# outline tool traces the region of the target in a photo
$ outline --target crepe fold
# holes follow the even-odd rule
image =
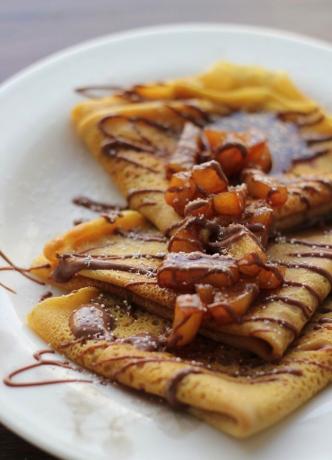
[[[134,318],[127,315],[115,299],[103,298],[103,304],[116,320],[116,327],[112,332],[114,340],[88,339],[77,342],[68,323],[72,313],[98,297],[99,291],[93,288],[83,288],[64,296],[44,300],[33,309],[28,318],[29,326],[46,342],[76,363],[112,381],[116,381],[131,388],[164,398],[172,404],[187,410],[220,430],[240,438],[249,436],[274,424],[301,405],[328,384],[332,376],[332,340],[330,303],[324,304],[325,313],[316,315],[304,332],[301,338],[278,364],[272,365],[263,363],[231,349],[219,350],[217,354],[211,353],[211,343],[205,341],[192,348],[190,359],[161,351],[148,351],[138,344],[143,337],[153,337],[163,332],[166,325],[163,321],[156,322],[155,316],[136,310]]]
[[[85,286],[94,286],[136,303],[151,312],[165,318],[172,318],[176,295],[174,291],[158,287],[156,272],[167,251],[167,239],[160,233],[149,225],[142,215],[134,211],[125,211],[111,223],[103,218],[96,219],[79,225],[63,235],[49,242],[45,247],[43,255],[34,262],[36,276],[49,283],[70,290]],[[284,285],[267,297],[257,301],[248,311],[240,323],[221,326],[213,321],[206,321],[201,330],[202,334],[222,342],[253,352],[267,360],[280,359],[331,290],[332,276],[332,232],[326,229],[309,231],[293,234],[270,245],[268,252],[269,258],[285,267]],[[48,262],[49,268],[37,268]]]
[[[328,174],[326,182],[330,183],[332,171],[332,119],[315,103],[300,92],[286,74],[253,67],[241,66],[220,62],[204,74],[158,84],[138,85],[115,96],[81,103],[74,108],[72,116],[77,133],[91,152],[112,177],[132,209],[140,210],[158,229],[165,233],[170,232],[180,219],[173,209],[165,203],[163,195],[168,185],[165,175],[165,165],[179,138],[183,125],[188,121],[203,126],[237,111],[272,112],[288,122],[294,123],[300,135],[314,154],[309,161],[301,160],[291,165],[284,179],[289,183],[289,200],[283,208],[275,213],[275,229],[280,230],[288,229],[325,214],[332,209],[332,188],[316,181]],[[294,184],[294,175],[316,176],[303,178]],[[136,98],[127,98],[134,93]],[[132,142],[121,142],[126,139]]]

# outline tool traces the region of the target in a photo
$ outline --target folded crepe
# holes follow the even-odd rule
[[[114,96],[81,103],[73,109],[73,120],[79,137],[83,139],[89,150],[110,174],[127,200],[130,207],[141,212],[164,233],[170,232],[180,219],[177,213],[165,203],[163,195],[168,186],[165,174],[166,164],[180,137],[183,126],[188,121],[198,126],[217,125],[224,127],[235,126],[245,129],[262,125],[262,129],[267,135],[274,161],[282,168],[286,167],[291,175],[285,177],[285,181],[292,181],[295,175],[308,175],[318,177],[332,173],[332,119],[315,103],[302,94],[285,74],[254,67],[239,66],[227,63],[217,63],[212,69],[201,75],[158,84],[138,85],[119,92]],[[331,187],[317,183],[312,187],[311,180],[303,178],[302,186],[290,185],[291,192],[288,203],[275,215],[275,228],[283,230],[321,216],[332,209]],[[256,111],[248,117],[238,116],[239,111]],[[265,117],[270,112],[263,124],[259,116]],[[284,127],[280,119],[285,121]]]
[[[95,288],[84,288],[64,296],[46,299],[34,308],[28,318],[29,326],[46,342],[76,363],[111,381],[116,381],[128,387],[163,398],[175,407],[184,409],[220,430],[239,438],[247,437],[272,425],[308,400],[330,382],[332,375],[332,333],[331,328],[332,316],[330,303],[324,303],[324,313],[316,314],[301,337],[283,359],[276,365],[265,364],[245,354],[230,349],[216,348],[213,342],[201,340],[191,345],[189,353],[184,352],[180,355],[163,351],[162,335],[168,325],[150,314],[123,308],[117,300],[102,295]]]
[[[34,273],[41,279],[49,283],[69,290],[87,286],[95,286],[103,290],[134,302],[151,312],[165,318],[172,318],[176,294],[173,290],[160,288],[157,282],[156,272],[167,252],[167,239],[160,233],[148,224],[141,214],[134,211],[123,211],[111,221],[101,218],[78,225],[65,234],[49,242],[45,247],[43,255],[36,259]],[[221,326],[211,320],[205,322],[201,330],[203,334],[216,340],[253,352],[267,360],[275,360],[281,358],[290,344],[295,339],[329,293],[332,285],[332,231],[319,229],[293,234],[286,238],[281,237],[269,246],[267,253],[271,261],[285,267],[284,282],[282,287],[251,306],[241,322]],[[46,264],[49,264],[48,268],[37,268]]]

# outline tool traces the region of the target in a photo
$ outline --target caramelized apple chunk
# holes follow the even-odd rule
[[[200,297],[196,294],[183,294],[176,297],[172,331],[168,339],[168,346],[173,347],[175,346],[180,347],[188,344],[194,339],[202,323],[206,309],[201,301]]]
[[[280,207],[284,205],[288,198],[288,194],[286,186],[275,179],[269,176],[258,170],[254,169],[246,169],[243,173],[243,178],[247,186],[249,195],[255,198],[261,199],[265,199],[267,203],[273,207]]]
[[[259,169],[266,173],[270,172],[272,165],[272,159],[271,152],[268,145],[267,141],[263,133],[256,129],[252,129],[248,131],[248,136],[247,145],[248,153],[246,161],[246,167]]]
[[[226,190],[228,185],[228,180],[218,162],[212,160],[207,162],[197,165],[192,168],[192,178],[197,188],[201,193],[205,194],[218,193],[222,192]]]
[[[242,317],[247,311],[258,294],[259,290],[256,284],[241,281],[235,286],[225,289],[216,290],[213,297],[213,301],[207,305],[208,313],[220,326],[234,322],[240,322]]]
[[[253,283],[246,283],[242,281],[235,286],[227,289],[217,289],[210,285],[204,284],[200,284],[196,285],[196,294],[186,294],[180,295],[176,298],[172,331],[168,339],[168,347],[180,347],[188,344],[195,338],[204,319],[209,318],[215,321],[220,325],[225,325],[234,322],[240,322],[242,317],[247,311],[253,302],[257,295],[258,291],[257,285]]]
[[[196,220],[197,219],[186,219],[182,225],[178,228],[170,239],[168,246],[168,252],[184,252],[188,253],[198,251],[203,251],[202,237],[201,232],[202,232],[202,228]]]
[[[196,191],[196,187],[191,178],[191,174],[187,172],[181,172],[173,175],[170,181],[170,185],[165,194],[165,199],[166,203],[173,207],[179,214],[183,216],[185,207],[187,203],[195,198]]]
[[[243,219],[246,224],[247,228],[253,232],[263,246],[266,247],[269,238],[270,232],[271,227],[273,222],[273,209],[263,200],[255,200],[251,201],[247,200],[246,207],[244,214]]]
[[[187,122],[184,126],[181,136],[177,145],[174,151],[166,168],[166,174],[169,179],[173,174],[181,171],[185,171],[191,169],[196,163],[199,154],[200,148],[200,136],[201,130],[196,126],[193,123]]]
[[[210,238],[217,234],[220,228],[218,224],[201,216],[190,216],[185,218],[181,225],[177,228],[170,239],[168,246],[168,252],[193,252],[198,250],[201,251],[208,246]]]
[[[189,202],[185,207],[184,212],[184,216],[203,216],[207,218],[212,218],[214,214],[214,212],[212,202],[210,199],[203,199],[199,198]]]
[[[257,278],[258,284],[260,289],[264,289],[269,290],[280,288],[282,286],[284,279],[284,274],[285,270],[284,268],[272,263],[266,263],[265,265],[259,273]]]
[[[260,289],[274,289],[278,288],[282,286],[283,282],[284,269],[278,265],[267,262],[261,259],[256,253],[254,253],[247,255],[238,261],[239,273],[248,277],[255,278],[256,283],[257,282]]]
[[[205,129],[204,134],[213,153],[213,156],[220,164],[228,178],[240,173],[245,166],[245,163],[247,155],[247,150],[243,142],[236,133],[231,133],[209,129]]]
[[[251,231],[247,229],[244,225],[238,224],[233,224],[223,229],[223,230],[220,234],[218,241],[219,247],[227,249],[228,253],[237,260],[240,260],[244,257],[249,256],[254,253],[261,262],[266,262],[267,257],[262,246],[259,241]]]
[[[265,136],[260,131],[253,129],[241,132],[230,132],[220,131],[209,128],[204,130],[204,136],[213,154],[213,156],[220,164],[228,177],[239,174],[245,167],[257,167],[265,172],[269,172],[272,166],[271,155]]]
[[[236,261],[230,257],[217,254],[213,255],[209,255],[199,252],[193,252],[191,253],[169,253],[159,268],[157,274],[158,283],[160,286],[180,291],[191,291],[196,284],[203,283],[211,284],[216,287],[220,287],[229,286],[237,282],[239,278],[239,272]]]
[[[254,277],[258,276],[258,275],[264,266],[264,265],[266,261],[266,256],[264,255],[263,261],[262,259],[256,252],[252,252],[252,253],[244,255],[238,262],[239,272],[240,270],[241,275],[247,276],[250,277]]]
[[[239,185],[241,186],[229,187],[227,191],[217,194],[212,197],[213,207],[215,214],[220,215],[232,216],[237,217],[241,216],[245,208],[245,202],[247,193],[247,189],[245,185]]]

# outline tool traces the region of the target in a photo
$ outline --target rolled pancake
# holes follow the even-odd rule
[[[134,317],[118,308],[115,300],[102,298],[104,307],[116,320],[116,326],[113,332],[113,342],[102,339],[88,339],[77,342],[69,324],[73,312],[97,298],[99,292],[93,288],[85,288],[62,297],[46,299],[34,308],[28,318],[29,326],[46,342],[76,363],[111,381],[116,381],[128,387],[163,398],[172,404],[187,410],[218,429],[239,438],[247,437],[272,425],[300,406],[330,382],[332,375],[332,341],[330,303],[324,305],[326,313],[316,315],[296,344],[277,365],[268,365],[232,350],[225,349],[214,352],[213,344],[191,344],[189,355],[183,357],[160,351],[147,351],[148,346],[153,350],[153,337],[163,333],[166,325],[151,315],[136,310]],[[151,346],[148,337],[152,337]]]
[[[181,219],[165,202],[163,195],[168,185],[165,175],[165,166],[170,154],[174,149],[184,123],[189,120],[202,126],[211,123],[211,118],[223,118],[235,110],[246,110],[282,114],[287,121],[295,123],[300,135],[314,153],[309,161],[298,161],[289,168],[291,175],[314,175],[318,177],[327,174],[332,174],[332,119],[315,103],[302,94],[285,74],[252,67],[237,66],[227,63],[218,63],[205,74],[155,85],[141,85],[133,88],[144,101],[114,106],[114,99],[108,98],[84,102],[75,107],[73,111],[73,121],[79,136],[85,143],[89,150],[110,174],[127,200],[130,207],[141,212],[165,234]],[[287,204],[275,214],[275,228],[284,230],[321,216],[332,209],[332,189],[316,184],[311,188],[310,180],[304,178],[301,187],[290,185],[291,193]],[[116,154],[107,147],[112,137],[116,139],[120,136],[141,143],[144,139],[146,149],[134,149],[123,144],[116,146]],[[173,129],[165,130],[136,121],[141,118],[161,124],[166,124]],[[290,181],[293,176],[286,176],[285,180]]]
[[[167,241],[165,237],[149,226],[139,213],[132,211],[126,211],[111,224],[102,218],[79,225],[60,237],[48,243],[45,248],[44,255],[34,262],[35,267],[50,262],[50,269],[35,269],[35,273],[40,279],[68,290],[91,285],[135,302],[151,312],[165,318],[172,318],[175,296],[173,291],[159,287],[156,278],[156,271],[167,251]],[[267,298],[254,304],[243,318],[241,323],[221,326],[211,321],[205,322],[201,333],[218,341],[251,351],[267,360],[279,359],[299,333],[331,290],[332,278],[332,233],[327,230],[314,230],[291,235],[290,239],[282,238],[277,242],[270,245],[268,252],[269,258],[285,266],[284,286]]]

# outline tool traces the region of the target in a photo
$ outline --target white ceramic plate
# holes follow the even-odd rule
[[[260,64],[275,69],[286,69],[307,93],[332,110],[331,76],[332,72],[332,49],[328,44],[286,33],[238,26],[196,24],[159,27],[105,37],[62,52],[30,68],[4,84],[0,90],[0,247],[18,263],[28,265],[49,238],[70,227],[74,217],[82,217],[82,211],[73,207],[71,197],[82,193],[104,200],[120,199],[107,176],[85,151],[73,134],[69,122],[69,110],[80,98],[72,92],[76,86],[107,82],[126,84],[155,80],[194,73],[203,69],[218,59],[228,59],[239,63]],[[162,460],[172,458],[187,460],[230,458],[234,460],[241,459],[270,460],[282,458],[331,459],[330,427],[332,422],[332,406],[331,389],[327,389],[290,417],[275,427],[249,440],[239,441],[230,438],[188,416],[179,414],[113,387],[81,383],[17,389],[6,387],[0,383],[0,420],[23,437],[57,456],[73,459]],[[32,353],[44,345],[25,326],[25,316],[44,290],[15,274],[2,274],[0,280],[16,287],[18,294],[12,295],[0,289],[0,377],[19,366],[32,361]],[[67,371],[57,368],[44,368],[33,374],[55,379]]]

